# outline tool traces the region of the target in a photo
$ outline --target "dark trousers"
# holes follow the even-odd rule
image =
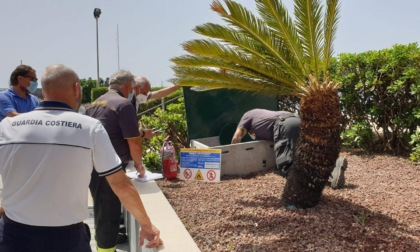
[[[100,177],[94,168],[93,170],[89,187],[93,199],[94,209],[95,237],[98,248],[111,248],[116,246],[119,229],[121,214],[121,204],[119,199],[112,190],[108,182],[105,177]],[[127,164],[127,162],[123,166],[124,170]]]
[[[87,232],[85,225],[82,223],[77,224],[67,228],[47,227],[40,227],[30,226],[14,222],[7,219],[5,221],[2,217],[0,221],[0,252],[18,252],[22,251],[41,252],[91,252],[90,241],[90,237]]]
[[[300,118],[295,116],[290,116],[288,117],[281,117],[277,118],[275,122],[273,131],[274,135],[274,146],[276,161],[276,169],[282,176],[287,177],[289,170],[292,166],[293,161],[293,157],[297,142],[300,132]]]

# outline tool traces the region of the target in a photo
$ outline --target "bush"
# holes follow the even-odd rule
[[[99,97],[107,92],[108,92],[108,88],[106,87],[94,87],[96,88],[92,88],[91,93],[91,101],[94,101]]]
[[[143,139],[143,150],[144,164],[151,170],[156,170],[160,171],[161,169],[160,150],[166,137],[169,136],[176,149],[177,157],[179,160],[180,149],[188,146],[187,126],[186,119],[184,100],[183,98],[179,98],[174,103],[167,105],[166,111],[159,108],[157,108],[154,113],[148,116],[143,116],[139,123],[142,127],[152,129],[159,129],[164,130],[162,134],[156,136],[151,139]]]
[[[161,171],[162,169],[162,162],[160,153],[157,151],[152,151],[154,152],[150,152],[144,155],[143,160],[143,162],[148,169],[148,170],[153,171]]]
[[[90,78],[86,79],[80,79],[83,90],[82,91],[83,93],[82,104],[90,103],[91,101],[91,92],[92,88],[96,87],[96,80],[93,80]]]
[[[374,137],[371,125],[370,125],[366,122],[360,122],[354,124],[347,129],[342,132],[341,135],[342,140],[344,145],[355,148],[362,148],[366,150],[372,150],[373,140]]]
[[[409,137],[420,123],[420,117],[416,116],[420,103],[420,48],[414,43],[407,45],[396,45],[391,48],[378,51],[373,51],[357,54],[340,54],[332,66],[333,78],[342,83],[340,90],[342,111],[345,116],[344,127],[348,129],[348,125],[356,125],[363,121],[376,126],[375,130],[379,129],[382,131],[376,131],[379,149],[391,151],[396,154],[400,154],[409,149]],[[359,136],[359,140],[366,136]],[[354,133],[362,128],[358,128]],[[373,143],[370,147],[374,147]]]
[[[411,136],[411,139],[410,144],[413,146],[412,151],[410,155],[410,160],[414,161],[415,162],[420,162],[420,127],[417,127],[417,129],[415,133]]]

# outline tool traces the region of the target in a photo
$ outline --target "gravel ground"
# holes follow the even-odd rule
[[[187,182],[178,180],[172,181],[156,181],[199,247],[203,251],[344,251],[420,251],[420,165],[402,158],[386,155],[370,155],[352,150],[343,150],[340,156],[346,156],[349,162],[346,174],[346,187],[340,190],[336,190],[326,187],[319,205],[314,208],[294,211],[286,210],[281,204],[279,199],[286,180],[270,171],[244,177],[223,177],[221,183]]]

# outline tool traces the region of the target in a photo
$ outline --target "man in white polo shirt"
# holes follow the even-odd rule
[[[82,91],[79,78],[73,70],[63,65],[48,66],[42,78],[42,86],[45,99],[35,111],[4,119],[0,124],[0,173],[3,179],[2,204],[6,214],[0,221],[0,251],[72,251],[76,252],[91,251],[89,243],[90,239],[82,222],[88,217],[87,205],[88,187],[93,165],[100,176],[106,177],[110,185],[127,210],[133,214],[141,226],[140,239],[141,244],[146,239],[150,241],[147,247],[159,247],[162,243],[159,230],[153,226],[134,187],[121,168],[121,161],[112,146],[107,133],[98,120],[76,113],[81,105]]]

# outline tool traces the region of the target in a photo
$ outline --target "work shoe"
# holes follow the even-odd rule
[[[331,174],[332,177],[331,186],[332,189],[339,189],[344,187],[345,182],[345,178],[344,174],[347,167],[348,163],[347,159],[343,157],[339,157],[336,161],[336,164],[334,169]]]
[[[288,176],[288,172],[289,173],[292,167],[293,163],[289,163],[291,164],[281,165],[279,165],[275,167],[275,172],[285,178],[289,177]]]
[[[126,243],[128,239],[128,238],[127,234],[123,233],[119,233],[117,239],[117,244],[119,244]]]

